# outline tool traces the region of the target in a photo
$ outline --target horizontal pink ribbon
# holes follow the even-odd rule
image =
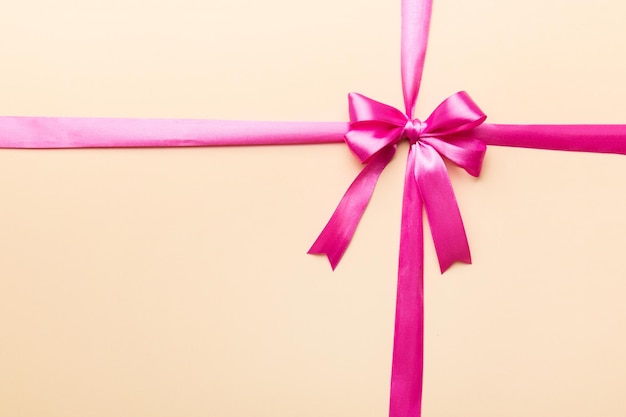
[[[11,149],[123,148],[146,147],[184,147],[294,145],[344,143],[350,124],[346,122],[266,122],[235,120],[167,119],[85,118],[0,116],[0,148]],[[472,131],[472,136],[488,145],[581,152],[626,154],[626,125],[559,125],[539,124],[535,125],[483,123]]]
[[[349,125],[344,122],[278,122],[170,119],[85,118],[31,117],[6,117],[0,117],[0,148],[29,148],[29,149],[148,147],[246,146],[259,145],[313,144],[343,142],[343,137]]]
[[[485,115],[464,91],[447,98],[424,122],[412,118],[420,87],[427,45],[432,5],[432,0],[402,0],[402,81],[405,112],[354,93],[349,96],[350,122],[268,122],[162,119],[66,118],[44,117],[0,117],[0,148],[87,148],[229,146],[309,144],[346,142],[350,149],[365,166],[348,189],[328,223],[309,252],[327,254],[334,270],[343,255],[369,202],[380,175],[395,154],[399,141],[406,140],[410,143],[405,173],[390,403],[390,417],[417,417],[421,416],[423,364],[423,209],[427,213],[442,273],[455,261],[471,263],[469,247],[460,214],[443,159],[447,158],[463,168],[471,175],[478,176],[487,145],[604,153],[626,154],[626,125],[513,125],[484,123]]]

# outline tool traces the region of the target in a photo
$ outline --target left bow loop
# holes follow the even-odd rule
[[[404,126],[408,118],[404,113],[393,107],[378,101],[372,99],[358,93],[349,93],[348,97],[349,103],[349,107],[350,123],[365,122],[370,121],[398,126]]]
[[[349,148],[362,163],[368,163],[373,156],[386,146],[397,144],[401,138],[404,127],[409,119],[402,112],[395,108],[357,93],[349,93],[350,128],[344,137]]]

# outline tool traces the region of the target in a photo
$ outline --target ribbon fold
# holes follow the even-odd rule
[[[424,299],[423,270],[423,210],[427,215],[442,274],[456,261],[471,263],[470,251],[460,212],[444,160],[448,159],[474,176],[479,176],[487,145],[626,154],[626,125],[497,125],[484,123],[486,116],[465,92],[459,92],[444,100],[424,122],[413,117],[421,82],[427,47],[433,0],[402,0],[401,71],[405,112],[356,93],[349,94],[350,123],[292,122],[257,122],[169,119],[101,119],[22,117],[0,117],[0,148],[174,147],[187,146],[279,145],[345,142],[353,153],[365,166],[347,190],[329,221],[308,253],[326,254],[334,270],[346,250],[371,198],[380,175],[395,155],[400,141],[409,141],[409,147],[404,182],[390,402],[390,417],[420,417],[422,401]]]
[[[484,122],[486,117],[466,92],[458,92],[442,102],[424,122],[409,117],[397,109],[357,93],[350,93],[349,98],[350,128],[345,137],[347,145],[359,160],[366,165],[349,188],[326,226],[309,251],[312,254],[326,254],[334,270],[340,261],[372,196],[376,184],[382,172],[394,156],[399,141],[408,140],[411,144],[410,156],[413,160],[414,169],[407,167],[406,175],[414,176],[414,184],[423,200],[431,227],[434,242],[442,273],[456,261],[471,263],[469,248],[459,209],[442,156],[452,161],[474,176],[479,176],[486,148],[482,141],[472,138],[470,131]]]
[[[458,92],[442,102],[424,122],[413,118],[397,109],[356,93],[349,94],[350,127],[345,136],[346,144],[359,160],[366,165],[348,189],[326,226],[312,246],[309,254],[326,254],[334,270],[344,254],[371,198],[378,179],[395,154],[399,141],[408,140],[410,144],[405,175],[396,318],[394,342],[394,362],[392,373],[390,416],[420,415],[421,403],[423,355],[423,234],[422,213],[423,207],[427,214],[442,274],[456,261],[471,263],[470,251],[460,212],[443,158],[447,158],[474,176],[479,176],[486,148],[483,142],[472,137],[472,130],[484,122],[487,118],[466,92]]]
[[[370,200],[379,176],[394,156],[400,140],[408,140],[410,145],[405,173],[402,210],[401,233],[390,401],[390,417],[421,416],[423,372],[424,297],[423,290],[423,229],[422,210],[426,210],[440,267],[442,273],[456,261],[471,263],[470,251],[460,212],[443,158],[447,158],[474,176],[479,176],[486,148],[485,143],[474,137],[471,132],[486,120],[485,115],[466,92],[459,92],[444,100],[424,122],[413,117],[423,72],[433,0],[402,0],[401,70],[405,112],[355,93],[349,95],[350,126],[344,138],[350,149],[365,167],[347,190],[329,221],[310,249],[309,254],[326,254],[334,270],[341,259]]]

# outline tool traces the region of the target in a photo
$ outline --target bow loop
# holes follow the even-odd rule
[[[451,135],[461,132],[471,130],[484,122],[487,117],[471,98],[467,92],[462,91],[454,94],[443,101],[432,113],[425,122],[427,127],[423,133],[424,136],[434,136]]]
[[[358,93],[349,93],[348,97],[349,101],[349,105],[350,123],[366,121],[374,121],[379,123],[383,123],[396,126],[404,126],[409,117],[396,108],[372,99]]]
[[[445,140],[437,137],[422,137],[420,141],[431,146],[441,155],[445,157],[464,169],[471,175],[475,177],[479,177],[484,157],[487,148],[485,143],[477,139],[460,135],[446,137]]]
[[[363,122],[351,123],[350,129],[345,136],[345,140],[348,146],[355,156],[359,159],[361,163],[370,163],[375,155],[383,149],[392,145],[394,146],[399,142],[402,137],[403,127],[388,124],[374,121],[365,121]]]
[[[369,98],[357,93],[349,93],[350,129],[344,137],[349,148],[362,163],[368,163],[373,156],[385,147],[397,143],[402,137],[403,130],[408,118],[401,112],[395,108]]]

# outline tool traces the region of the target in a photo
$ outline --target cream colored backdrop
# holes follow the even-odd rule
[[[387,414],[401,195],[404,157],[399,157],[383,175],[373,201],[342,264],[333,274],[324,258],[304,255],[360,168],[343,144],[289,147],[32,151],[0,149],[0,415],[13,417],[208,416],[383,416]],[[457,265],[440,278],[429,236],[426,240],[427,323],[424,416],[622,416],[626,415],[626,263],[626,157],[490,147],[481,178],[476,180],[452,167],[451,174],[472,247],[474,266]],[[399,73],[399,1],[368,0],[266,1],[27,0],[3,2],[0,15],[0,115],[202,118],[341,121],[347,119],[346,93],[356,91],[390,104],[401,105]],[[427,64],[418,112],[423,118],[445,97],[464,88],[496,123],[626,123],[626,3],[608,0],[436,1]]]

